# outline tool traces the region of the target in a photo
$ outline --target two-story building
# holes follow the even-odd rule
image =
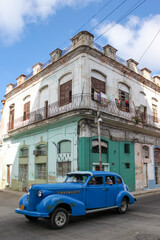
[[[71,39],[72,45],[65,50],[57,49],[50,54],[50,60],[44,64],[38,63],[33,66],[33,71],[29,76],[21,75],[17,78],[17,84],[8,84],[6,91],[2,114],[3,136],[2,152],[4,167],[5,184],[14,189],[24,190],[34,183],[58,182],[63,180],[66,172],[77,170],[99,170],[99,155],[97,125],[97,115],[101,116],[101,145],[103,169],[119,173],[131,190],[147,188],[154,188],[160,185],[160,124],[159,120],[160,98],[160,77],[156,76],[152,78],[150,70],[145,68],[140,70],[137,67],[138,63],[132,59],[125,61],[116,55],[117,50],[109,45],[102,47],[94,42],[94,36],[88,32],[82,31]]]

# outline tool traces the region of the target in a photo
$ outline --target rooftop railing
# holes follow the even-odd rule
[[[17,129],[32,124],[37,123],[42,121],[56,116],[60,114],[61,114],[75,110],[82,110],[80,109],[90,110],[101,111],[99,112],[105,113],[113,117],[118,118],[116,117],[121,118],[122,121],[127,120],[129,125],[129,123],[131,123],[136,125],[142,127],[145,125],[160,128],[160,119],[156,118],[152,115],[146,114],[139,112],[132,108],[124,108],[122,109],[118,106],[117,106],[115,102],[108,102],[107,104],[103,104],[94,100],[92,100],[92,96],[89,94],[83,94],[79,95],[76,95],[72,96],[72,102],[63,106],[60,106],[59,101],[56,102],[51,104],[47,107],[41,108],[35,111],[31,112],[26,116],[25,117],[25,121],[23,116],[9,123],[8,124],[8,131]]]

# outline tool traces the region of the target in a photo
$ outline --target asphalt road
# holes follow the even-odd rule
[[[43,239],[48,240],[52,239],[53,240],[77,240],[81,239],[86,240],[90,239],[105,240],[121,239],[126,240],[136,239],[149,240],[160,240],[160,193],[156,193],[139,197],[136,199],[138,200],[134,205],[130,206],[128,212],[123,215],[118,214],[115,210],[106,211],[87,215],[82,217],[75,217],[71,219],[68,225],[64,229],[60,230],[54,230],[50,229],[49,225],[48,220],[40,219],[36,222],[28,222],[23,215],[15,214],[14,209],[18,206],[19,196],[6,192],[0,192],[0,240],[9,240],[13,239],[20,240],[41,240]]]

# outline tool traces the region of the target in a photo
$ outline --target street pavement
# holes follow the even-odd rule
[[[160,240],[160,191],[150,191],[139,194],[135,193],[137,200],[135,204],[130,206],[128,212],[123,215],[117,214],[116,210],[111,210],[87,215],[82,217],[77,217],[71,218],[69,224],[63,230],[52,230],[49,225],[49,221],[45,219],[40,219],[36,222],[30,222],[22,215],[14,213],[14,209],[18,207],[19,198],[22,193],[11,191],[0,191],[0,239],[7,240],[15,239],[18,240],[43,240],[41,239],[54,240],[87,240],[91,239],[96,240],[108,240],[117,239],[130,240],[134,239],[143,240]]]

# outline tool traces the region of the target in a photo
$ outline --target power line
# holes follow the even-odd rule
[[[147,0],[143,0],[141,3],[141,0],[137,1],[139,2],[135,2],[137,3],[135,4],[124,14],[109,28],[101,34],[94,40],[96,41],[97,40],[107,32],[110,30],[121,21],[131,13],[135,10]]]
[[[99,25],[108,17],[113,13],[124,4],[127,0],[125,0],[115,8],[104,18],[97,24],[95,24],[97,25],[93,27],[89,32],[93,31],[98,25]]]
[[[138,62],[139,63],[149,49],[156,38],[160,32],[160,30],[158,30],[158,31],[152,40],[149,45],[140,58]]]
[[[112,0],[111,0],[107,2],[102,8],[97,11],[99,12],[97,12],[88,20],[77,30],[71,35],[73,36],[78,32],[85,26],[94,18],[107,6],[111,3],[110,2],[114,1]],[[62,43],[59,47],[60,48],[66,43],[70,40],[71,37],[70,36],[67,40]]]

